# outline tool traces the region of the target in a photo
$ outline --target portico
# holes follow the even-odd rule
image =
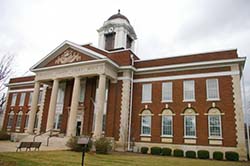
[[[97,77],[97,84],[95,98],[95,111],[96,119],[94,123],[94,127],[93,134],[94,137],[100,137],[102,134],[102,129],[104,106],[106,88],[106,84],[107,80],[116,81],[117,77],[116,67],[109,63],[104,60],[97,59],[97,60],[78,62],[48,67],[39,67],[32,70],[36,74],[35,79],[35,83],[32,103],[31,106],[31,112],[29,118],[28,133],[32,134],[34,131],[34,123],[36,114],[38,107],[37,108],[39,92],[41,84],[46,84],[50,83],[51,88],[51,93],[46,126],[46,131],[54,129],[55,114],[56,114],[58,95],[60,81],[61,82],[68,79],[73,80],[73,87],[71,100],[70,104],[68,117],[67,124],[66,136],[76,136],[77,117],[79,106],[80,108],[79,101],[81,88],[80,87],[80,81],[85,78],[92,77]],[[84,107],[83,110],[84,113]]]

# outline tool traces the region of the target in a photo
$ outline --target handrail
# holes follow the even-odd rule
[[[35,142],[35,138],[44,134],[50,132],[50,134],[51,134],[53,130],[51,129],[49,130],[46,131],[46,132],[38,134],[33,137],[33,142]]]
[[[47,147],[49,144],[49,139],[54,136],[56,136],[52,134],[52,131],[49,136],[47,138]],[[58,131],[57,133],[59,134],[61,132]]]

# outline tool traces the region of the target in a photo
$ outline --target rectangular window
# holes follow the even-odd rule
[[[188,137],[195,137],[196,135],[196,127],[195,116],[191,115],[185,115],[185,123],[184,121],[185,125],[185,136]]]
[[[184,101],[194,101],[195,99],[195,84],[194,80],[188,80],[183,82],[184,96]]]
[[[42,100],[42,93],[43,95],[42,91],[39,91],[38,101],[38,105],[40,105]]]
[[[38,126],[39,114],[37,112],[35,116],[34,128],[37,128]]]
[[[17,95],[18,94],[14,93],[12,95],[11,106],[15,106],[16,105]]]
[[[172,116],[168,116],[164,115],[166,116],[162,116],[162,136],[172,136]]]
[[[152,84],[143,84],[142,89],[142,102],[145,103],[150,102],[151,104],[152,100]]]
[[[20,99],[19,106],[24,106],[25,102],[25,99],[26,93],[21,93]]]
[[[221,137],[221,119],[220,115],[209,115],[209,137]]]
[[[165,102],[172,102],[172,82],[164,82],[166,83],[162,83],[162,101]]]
[[[143,135],[151,135],[151,116],[142,116],[142,120],[141,124],[142,122],[141,126],[142,124],[141,133]]]
[[[30,106],[32,102],[33,92],[30,92],[29,98],[29,102],[28,105]]]
[[[219,90],[218,79],[207,79],[206,82],[207,98],[209,100],[219,100]]]

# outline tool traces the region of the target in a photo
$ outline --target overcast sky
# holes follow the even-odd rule
[[[0,56],[7,53],[16,55],[16,59],[13,66],[14,73],[13,76],[22,76],[33,65],[65,40],[69,40],[79,44],[89,43],[90,42],[97,46],[98,35],[96,30],[101,27],[104,21],[121,9],[121,13],[128,17],[138,36],[136,53],[142,59],[147,59],[180,55],[185,54],[227,49],[236,48],[238,49],[239,56],[245,56],[250,58],[250,0],[210,0],[206,1],[194,0],[183,1],[179,0],[172,1],[162,0],[153,1],[149,0],[145,1],[125,0],[121,1],[117,0],[109,0],[101,1],[93,0],[89,1],[85,0],[0,0]],[[250,98],[250,80],[249,73],[250,67],[248,59],[245,68],[245,81],[247,94]]]

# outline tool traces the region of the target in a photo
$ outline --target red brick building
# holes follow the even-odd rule
[[[99,35],[99,47],[90,44],[79,45],[69,41],[65,41],[30,69],[34,74],[33,76],[14,78],[10,79],[8,86],[8,98],[3,127],[6,131],[34,134],[42,133],[52,129],[59,131],[66,136],[85,135],[92,133],[95,138],[105,135],[114,139],[118,145],[131,149],[131,141],[136,147],[147,146],[157,146],[183,149],[187,150],[232,151],[237,151],[242,159],[246,157],[246,150],[244,134],[244,121],[242,108],[240,80],[246,58],[238,57],[237,50],[229,50],[149,60],[140,60],[133,51],[136,38],[135,31],[126,17],[119,13],[109,18],[98,31]]]

